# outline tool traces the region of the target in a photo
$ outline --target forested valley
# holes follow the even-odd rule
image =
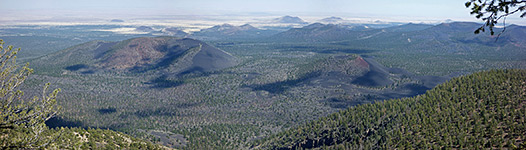
[[[129,19],[115,19],[92,22],[75,23],[66,18],[64,22],[53,24],[53,19],[0,25],[0,82],[0,106],[1,110],[0,145],[3,149],[522,149],[526,148],[525,134],[526,96],[526,25],[494,24],[495,18],[487,18],[485,23],[449,20],[430,23],[422,23],[372,20],[368,21],[348,17],[292,16],[266,16],[262,14],[245,15],[175,16],[167,15]],[[476,0],[465,4],[475,15],[485,10]]]

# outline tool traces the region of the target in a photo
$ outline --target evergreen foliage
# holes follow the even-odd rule
[[[110,130],[97,129],[87,128],[89,129],[75,128],[59,128],[55,129],[49,130],[46,134],[62,133],[62,135],[46,148],[53,149],[146,149],[150,150],[165,149],[171,149],[166,147],[141,140],[122,133]]]
[[[455,149],[471,148],[476,149],[501,149],[505,148],[514,149],[521,149],[526,148],[526,107],[526,70],[490,70],[456,78],[440,85],[424,94],[419,96],[356,106],[320,119],[285,131],[254,143],[254,148],[261,149],[294,149],[317,148],[324,149],[328,148],[335,149]]]
[[[50,135],[47,137],[40,135],[48,129],[44,122],[48,120],[52,117],[55,116],[59,107],[56,104],[56,96],[60,89],[57,89],[48,94],[47,91],[49,83],[44,86],[42,96],[41,98],[35,96],[34,98],[25,100],[23,97],[24,93],[18,88],[33,71],[32,69],[28,68],[29,63],[20,69],[16,62],[16,55],[20,49],[13,49],[13,46],[4,47],[4,42],[0,39],[0,70],[1,68],[0,78],[0,147],[5,148],[39,148],[45,146],[51,142],[58,135]]]
[[[473,33],[477,34],[481,32],[479,31],[485,32],[485,27],[489,27],[490,33],[492,35],[494,35],[494,31],[493,29],[497,24],[500,19],[504,18],[503,22],[505,25],[505,19],[506,17],[515,13],[519,13],[521,18],[526,16],[526,0],[484,0],[485,1],[480,0],[470,0],[465,3],[466,7],[471,9],[470,13],[478,19],[482,19],[485,23]]]
[[[170,149],[165,147],[131,137],[127,135],[117,132],[108,130],[94,129],[68,128],[50,129],[46,126],[45,122],[56,115],[60,107],[57,104],[56,97],[60,89],[57,89],[50,93],[46,92],[50,85],[49,83],[44,86],[41,98],[37,97],[30,99],[25,99],[24,92],[20,91],[19,87],[34,70],[28,68],[29,63],[20,69],[16,63],[16,55],[20,49],[13,49],[13,46],[4,47],[4,42],[0,39],[0,70],[1,68],[0,78],[0,149],[41,149],[45,148],[54,149]]]

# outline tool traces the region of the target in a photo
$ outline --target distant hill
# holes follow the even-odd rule
[[[368,103],[377,100],[381,100],[413,96],[424,93],[438,84],[446,81],[451,77],[439,76],[418,76],[399,68],[388,68],[377,62],[371,57],[365,57],[357,55],[339,54],[335,54],[328,57],[321,58],[306,64],[294,66],[294,71],[288,73],[287,80],[271,83],[248,85],[255,91],[266,91],[270,93],[277,94],[285,92],[291,88],[304,85],[325,87],[329,86],[338,85],[340,89],[346,90],[350,95],[357,94],[354,100],[338,97],[333,97],[323,101],[332,107],[340,108],[344,108],[362,103]],[[353,93],[352,91],[358,89],[359,93]],[[396,86],[396,88],[385,88]]]
[[[526,35],[526,26],[511,25],[506,28],[506,31],[500,35],[503,37],[510,37],[506,40],[508,40],[518,47],[526,48],[526,38],[524,38],[524,35]],[[509,31],[510,32],[506,32],[507,31]]]
[[[442,23],[435,26],[431,29],[429,30],[438,30],[455,31],[469,31],[473,30],[473,27],[478,27],[482,26],[478,23],[472,22],[453,22],[449,23]]]
[[[331,84],[340,83],[350,82],[351,79],[361,76],[366,73],[369,69],[368,63],[363,60],[360,56],[354,55],[338,55],[320,59],[307,64],[296,66],[296,70],[289,73],[289,76],[287,80],[268,84],[263,84],[253,85],[247,86],[256,91],[263,90],[272,93],[283,93],[288,89],[292,87],[297,86],[301,84],[314,84],[322,86],[331,85]]]
[[[486,34],[482,33],[478,35],[468,36],[460,36],[456,39],[460,42],[462,42],[468,44],[482,44],[490,46],[508,46],[506,45],[522,48],[522,49],[526,48],[526,38],[523,37],[526,35],[526,27],[524,26],[511,25],[506,27],[504,32],[500,32],[505,29],[503,28],[496,28],[495,31],[495,35],[493,36],[489,36]],[[479,23],[478,25],[477,23],[478,27],[480,27]]]
[[[151,32],[155,30],[151,27],[147,26],[140,26],[136,28],[136,31],[143,32]]]
[[[427,24],[417,24],[410,23],[406,24],[387,28],[384,29],[391,32],[402,32],[417,31],[422,30],[433,27],[433,25]]]
[[[526,70],[493,70],[473,74],[453,79],[436,87],[420,96],[385,101],[372,104],[358,105],[309,123],[295,127],[255,143],[253,149],[309,149],[313,148],[332,149],[461,149],[465,148],[486,149],[526,149],[526,129],[524,129],[526,108],[525,82]]]
[[[248,24],[245,24],[240,26],[236,26],[228,24],[223,24],[221,25],[217,25],[210,28],[204,29],[200,31],[192,33],[192,37],[194,37],[198,39],[208,40],[223,39],[240,39],[253,38],[266,37],[271,35],[277,33],[277,31],[268,30],[264,30],[256,28]]]
[[[210,28],[204,29],[197,33],[218,33],[222,34],[227,35],[239,34],[243,32],[257,31],[260,30],[248,24],[243,25],[239,26],[236,26],[228,24],[224,24],[220,25],[217,25]]]
[[[162,32],[167,34],[171,36],[180,37],[185,37],[189,36],[189,34],[177,28],[172,27],[170,28],[166,28],[161,31]]]
[[[331,24],[314,23],[307,26],[300,28],[294,28],[284,32],[279,33],[273,36],[272,35],[272,39],[278,40],[295,41],[311,41],[315,42],[326,41],[351,40],[356,39],[360,36],[368,32],[359,32],[351,31],[348,26]]]
[[[110,20],[110,22],[126,22],[124,20],[118,19],[114,19]]]
[[[343,19],[339,17],[337,17],[331,16],[333,17],[329,17],[321,19],[320,22],[331,23],[338,23],[342,21],[343,21]]]
[[[298,17],[288,16],[284,16],[282,17],[273,19],[273,22],[278,23],[295,24],[307,24],[307,22],[306,22],[300,18]]]
[[[89,73],[113,71],[122,72],[140,73],[152,71],[157,72],[162,72],[170,74],[176,74],[184,72],[205,72],[217,70],[233,66],[237,64],[236,58],[228,53],[197,40],[186,38],[182,39],[173,37],[158,37],[152,38],[148,37],[131,39],[119,42],[94,41],[82,44],[45,56],[34,61],[35,65],[42,65],[43,72],[54,70],[49,68],[59,68],[64,71],[84,73]]]

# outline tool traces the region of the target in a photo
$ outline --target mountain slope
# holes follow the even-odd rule
[[[210,28],[204,29],[198,32],[193,33],[192,36],[198,39],[207,40],[214,40],[235,39],[239,39],[254,38],[270,36],[271,35],[277,33],[277,31],[268,30],[264,30],[256,28],[248,24],[245,24],[240,26],[236,26],[228,24],[223,24],[221,25],[217,25]]]
[[[44,134],[48,134],[54,132],[60,132],[61,136],[57,138],[54,142],[47,146],[46,148],[51,149],[172,149],[167,147],[160,145],[153,144],[150,142],[138,139],[122,133],[110,130],[94,129],[70,128],[60,128],[55,129],[51,129]]]
[[[240,34],[243,32],[258,31],[260,30],[248,24],[243,25],[239,26],[236,26],[228,24],[224,24],[220,25],[217,25],[210,28],[204,29],[197,33],[214,33],[228,35]]]
[[[505,32],[503,32],[497,40],[497,36],[492,36],[487,33],[473,34],[474,30],[481,26],[480,24],[469,22],[455,22],[451,23],[445,23],[426,28],[425,25],[405,25],[397,27],[383,29],[384,32],[377,34],[372,34],[366,38],[361,38],[358,40],[345,42],[345,44],[354,46],[359,45],[373,49],[380,49],[390,52],[384,57],[401,57],[399,59],[427,58],[420,56],[425,55],[429,56],[436,55],[441,55],[443,59],[448,55],[455,59],[462,59],[462,57],[481,58],[493,60],[518,60],[522,61],[526,56],[524,52],[526,44],[525,37],[526,33],[523,26],[517,26],[513,25],[507,27]],[[420,70],[414,70],[408,68],[415,67],[417,63],[407,63],[403,65],[395,65],[398,67],[405,67],[404,69],[414,72],[420,72]],[[420,30],[407,31],[409,26],[420,26]],[[455,66],[468,69],[464,63],[469,63],[470,60],[463,60],[462,65]],[[426,62],[436,62],[436,60],[425,60],[420,63],[430,64]],[[438,68],[447,66],[448,65],[432,66]],[[454,68],[453,65],[443,69]],[[486,65],[484,61],[481,65]],[[435,59],[430,56],[429,59]],[[495,32],[500,34],[500,31]],[[410,29],[417,29],[416,27]]]
[[[386,31],[393,32],[401,32],[416,31],[423,30],[428,28],[433,27],[433,25],[425,24],[418,24],[408,23],[410,24],[406,24],[398,26],[397,26],[386,28],[385,29]]]
[[[454,149],[473,148],[477,149],[490,148],[526,148],[526,129],[524,125],[526,121],[526,70],[492,70],[452,79],[419,96],[356,106],[309,123],[288,130],[256,143],[254,148],[263,149],[341,148],[348,149],[438,149]]]
[[[194,71],[205,72],[217,70],[233,66],[237,64],[236,58],[225,52],[200,41],[187,38],[182,39],[173,37],[158,37],[152,38],[148,37],[131,39],[119,42],[94,41],[78,45],[53,54],[48,55],[35,60],[33,64],[38,65],[43,72],[47,72],[55,70],[85,73],[105,72],[109,71],[141,73],[151,71],[158,71],[173,74],[189,71]]]
[[[356,39],[361,36],[369,33],[371,31],[365,31],[361,32],[357,31],[352,31],[347,27],[342,25],[328,24],[314,23],[307,26],[300,28],[294,28],[284,32],[278,33],[270,38],[279,41],[302,41],[313,42],[328,41],[351,40]]]
[[[344,84],[350,82],[349,80],[356,78],[364,74],[369,70],[369,65],[360,56],[354,55],[338,55],[319,59],[306,64],[295,66],[293,71],[289,72],[287,80],[272,83],[252,85],[248,86],[252,88],[255,91],[263,90],[272,93],[282,93],[286,92],[290,88],[295,87],[302,84],[308,84],[313,85],[324,86],[340,84]]]

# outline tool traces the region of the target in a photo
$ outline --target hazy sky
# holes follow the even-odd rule
[[[38,10],[80,10],[84,11],[95,10],[99,11],[102,10],[110,11],[121,10],[155,10],[164,11],[174,9],[198,14],[202,11],[207,11],[205,13],[215,12],[220,13],[227,11],[232,12],[279,12],[316,13],[339,13],[362,14],[392,15],[439,16],[446,18],[452,16],[469,16],[466,9],[464,8],[462,0],[376,0],[372,1],[366,0],[357,1],[353,0],[0,0],[1,4],[0,9],[14,9],[25,10],[29,9]]]
[[[473,16],[470,16],[468,9],[464,7],[465,0],[358,0],[256,0],[0,0],[0,12],[8,10],[12,13],[37,12],[43,11],[44,13],[65,11],[73,13],[78,12],[88,13],[92,12],[92,15],[102,15],[121,14],[141,12],[153,15],[157,15],[167,14],[171,15],[176,14],[206,15],[213,14],[229,14],[260,13],[300,15],[304,14],[313,15],[338,16],[389,17],[415,17],[439,19],[467,20],[476,21]],[[517,21],[525,21],[526,19],[521,19]]]

